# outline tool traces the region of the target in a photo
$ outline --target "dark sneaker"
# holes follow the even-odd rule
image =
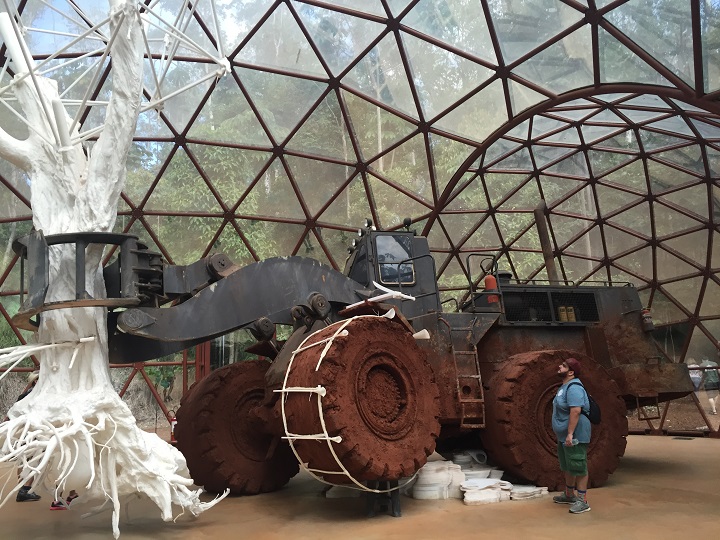
[[[59,501],[53,501],[50,506],[50,510],[66,510],[67,508],[63,502]]]
[[[20,502],[37,501],[41,499],[41,497],[33,492],[28,491],[24,491],[20,490],[16,497],[16,502]]]
[[[569,510],[570,513],[577,514],[586,512],[591,510],[590,505],[586,501],[580,500],[576,500],[572,505]]]
[[[74,495],[70,495],[66,500],[66,504],[69,506],[74,499],[78,498],[78,495],[76,494]]]
[[[553,501],[554,503],[563,504],[572,504],[576,502],[577,501],[577,497],[573,495],[574,496],[569,496],[565,493],[564,492],[560,495],[556,496],[553,497]]]

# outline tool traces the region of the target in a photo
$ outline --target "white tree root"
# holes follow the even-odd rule
[[[114,538],[119,538],[119,518],[122,499],[140,493],[147,495],[160,509],[162,520],[173,520],[172,504],[181,507],[180,516],[187,510],[195,516],[210,508],[225,497],[226,493],[209,502],[200,502],[201,489],[193,489],[184,457],[180,452],[153,433],[148,433],[139,429],[129,409],[116,393],[89,391],[84,394],[73,394],[71,404],[65,396],[56,395],[57,401],[48,404],[39,411],[36,403],[31,412],[21,400],[11,410],[10,419],[0,424],[1,462],[16,462],[20,468],[19,481],[10,487],[8,479],[2,487],[0,506],[4,505],[26,481],[32,480],[34,488],[54,493],[55,499],[60,499],[59,493],[75,490],[84,501],[104,501],[97,511],[112,503],[112,526]]]
[[[119,538],[119,519],[122,500],[143,493],[159,507],[163,521],[175,519],[187,511],[195,516],[212,507],[226,496],[227,492],[206,503],[199,500],[202,490],[194,488],[183,454],[154,434],[141,430],[129,409],[110,385],[99,385],[73,392],[71,396],[56,390],[41,379],[42,392],[35,391],[9,409],[7,421],[0,424],[0,462],[17,463],[19,470],[18,482],[11,485],[11,474],[0,489],[0,508],[13,497],[19,488],[31,480],[34,489],[53,493],[55,500],[60,499],[60,494],[75,490],[84,502],[103,502],[86,515],[103,510],[112,502],[112,528],[114,537]],[[0,365],[14,364],[28,355],[53,348],[56,354],[63,350],[76,358],[83,344],[93,345],[94,339],[81,342],[21,346],[12,351],[3,348]],[[173,517],[172,505],[180,507],[179,515]]]
[[[32,479],[33,488],[58,493],[76,490],[84,502],[100,502],[102,507],[112,502],[112,526],[115,539],[119,536],[120,499],[143,492],[159,507],[164,521],[172,520],[172,504],[196,515],[217,503],[224,495],[206,504],[200,501],[202,491],[194,488],[182,453],[156,436],[139,429],[133,415],[111,385],[108,362],[107,309],[77,307],[43,312],[37,334],[40,345],[19,347],[15,352],[0,351],[0,364],[15,365],[31,353],[40,358],[40,378],[33,392],[9,409],[7,422],[0,424],[0,462],[14,462],[20,470],[18,483],[8,490],[10,479],[0,493],[0,507],[21,486]],[[78,143],[70,147],[60,147],[63,140],[78,138],[78,126],[58,137],[73,121],[62,108],[57,82],[31,72],[35,67],[20,56],[22,35],[17,23],[6,17],[4,38],[13,40],[12,59],[16,74],[12,87],[30,129],[27,139],[19,141],[0,128],[0,156],[26,171],[30,177],[34,228],[48,235],[86,231],[112,232],[119,198],[125,179],[125,165],[141,105],[144,40],[141,10],[135,0],[108,0],[111,32],[108,42],[113,70],[111,97],[106,112],[105,129],[89,150]],[[76,296],[74,245],[51,246],[48,256],[48,289],[45,302],[68,301]],[[85,253],[86,292],[93,298],[105,298],[102,272],[103,245],[90,244]]]

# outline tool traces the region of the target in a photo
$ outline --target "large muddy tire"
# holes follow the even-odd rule
[[[559,365],[568,357],[578,358],[583,366],[580,380],[599,405],[602,412],[602,423],[592,426],[591,442],[588,447],[588,462],[590,487],[601,487],[617,467],[620,457],[624,454],[628,429],[625,403],[615,382],[609,377],[604,369],[587,356],[569,351],[556,350],[524,353],[510,357],[490,381],[489,390],[485,393],[486,407],[486,428],[482,434],[483,444],[490,458],[503,469],[536,485],[548,487],[552,490],[563,489],[564,481],[557,458],[557,440],[551,426],[552,402],[561,382],[557,373]]]
[[[341,321],[317,332],[309,338],[288,369],[287,387],[323,387],[327,393],[322,399],[323,420],[320,416],[316,396],[303,393],[288,393],[285,408],[289,433],[313,436],[323,432],[323,421],[331,437],[341,436],[341,443],[298,439],[294,444],[299,456],[310,468],[328,472],[323,475],[326,481],[341,483],[351,482],[349,477],[330,473],[341,470],[332,453],[338,457],[342,465],[355,480],[396,479],[414,474],[426,461],[435,448],[435,440],[439,432],[439,397],[432,370],[407,328],[384,317],[364,316],[349,321]],[[343,324],[348,335],[335,337],[324,354],[325,345],[307,346],[331,338]]]
[[[265,373],[270,365],[267,361],[255,360],[236,363],[216,370],[193,386],[183,399],[177,413],[177,425],[175,430],[178,448],[184,455],[194,482],[211,492],[219,493],[229,488],[232,494],[247,495],[274,491],[286,484],[299,470],[299,466],[287,442],[263,432],[262,425],[252,411],[263,401],[265,390]]]

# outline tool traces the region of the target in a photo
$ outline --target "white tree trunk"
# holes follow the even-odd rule
[[[32,478],[34,489],[54,492],[77,490],[81,501],[113,502],[113,536],[119,537],[118,523],[121,497],[143,492],[160,507],[163,520],[172,520],[172,503],[197,514],[213,505],[199,502],[200,491],[193,489],[183,454],[154,435],[139,429],[131,412],[112,387],[109,368],[105,308],[69,308],[42,313],[38,336],[39,343],[77,342],[76,346],[52,348],[40,354],[40,378],[32,393],[9,410],[9,420],[0,426],[2,461],[16,460],[21,468],[19,485]],[[134,1],[110,0],[111,30],[116,35],[111,48],[113,86],[104,129],[88,158],[80,144],[66,150],[49,143],[31,129],[29,139],[20,142],[0,132],[0,155],[25,169],[30,174],[34,227],[47,235],[88,231],[111,232],[115,222],[118,200],[125,181],[125,163],[135,129],[141,100],[143,50],[140,18]],[[50,141],[55,140],[54,129],[60,129],[52,117],[48,118],[40,103],[44,99],[47,111],[59,97],[56,82],[36,76],[39,91],[28,76],[16,85],[16,95],[26,116],[36,130]],[[75,291],[75,258],[73,248],[66,246],[51,247],[48,302],[72,299]],[[86,291],[96,299],[105,295],[101,263],[104,246],[90,245],[86,253]],[[2,504],[15,495],[14,491],[3,493]],[[80,343],[81,338],[93,338]]]

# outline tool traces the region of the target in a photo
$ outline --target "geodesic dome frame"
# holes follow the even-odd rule
[[[139,121],[116,231],[135,233],[174,263],[183,264],[214,251],[223,251],[239,263],[289,253],[311,256],[341,268],[353,232],[367,216],[383,229],[398,228],[406,216],[429,238],[445,295],[458,295],[468,280],[467,254],[494,253],[519,280],[546,278],[531,210],[543,199],[562,277],[570,281],[630,281],[637,285],[654,313],[665,348],[675,357],[711,355],[720,332],[716,194],[720,177],[720,6],[714,1],[678,0],[527,0],[523,1],[467,0],[210,1],[160,0],[141,3],[156,16],[147,29],[145,110]],[[8,3],[8,12],[16,13],[36,61],[46,61],[90,146],[102,118],[112,72],[102,50],[109,37],[100,24],[107,8],[89,0],[47,3],[31,0]],[[29,180],[5,162],[0,166],[1,218],[4,245],[31,227]],[[0,308],[7,324],[18,304],[18,262],[6,251],[0,270]],[[165,22],[191,38],[174,48],[158,31]],[[217,79],[207,56],[228,59],[231,72]],[[23,136],[8,103],[1,124],[9,133]],[[7,85],[13,73],[6,66],[0,84]],[[160,89],[167,80],[183,93]],[[165,102],[154,104],[163,90]]]

